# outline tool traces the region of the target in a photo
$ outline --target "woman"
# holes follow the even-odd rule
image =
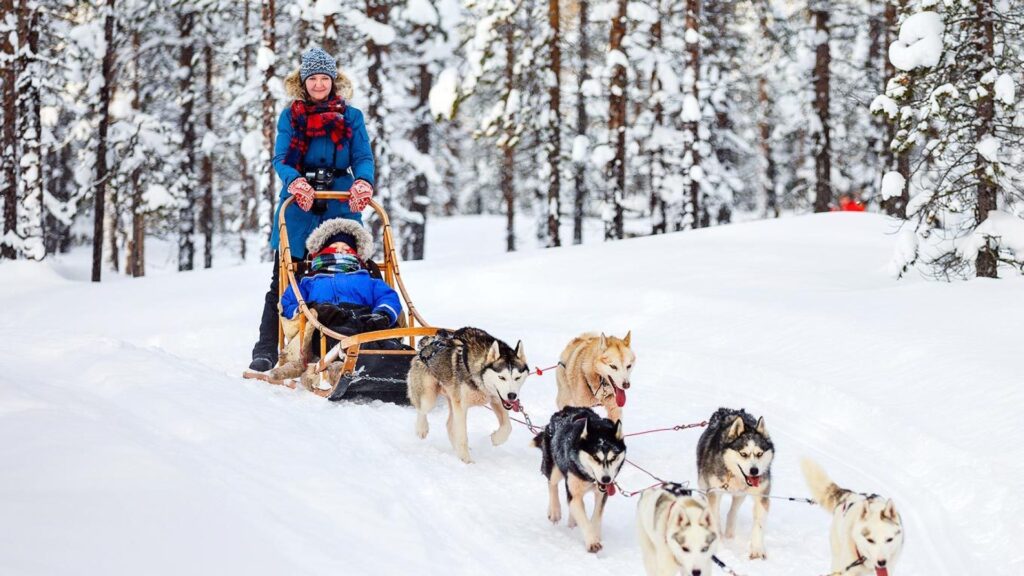
[[[300,69],[289,74],[285,80],[286,92],[295,100],[279,116],[273,165],[283,184],[272,224],[271,247],[277,251],[279,244],[278,219],[283,202],[291,195],[295,199],[285,212],[289,245],[293,259],[297,261],[304,258],[306,238],[324,221],[336,218],[347,218],[361,222],[361,212],[369,202],[373,192],[374,168],[372,152],[361,111],[346,104],[352,93],[351,82],[338,69],[335,59],[319,48],[312,48],[302,55]],[[266,293],[258,340],[253,349],[250,370],[267,371],[277,363],[279,273],[276,256],[270,288]],[[314,187],[321,190],[348,190],[350,201],[313,201]]]

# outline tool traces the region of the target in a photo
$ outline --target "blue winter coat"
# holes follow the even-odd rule
[[[356,272],[332,274],[318,274],[314,276],[302,278],[299,283],[300,294],[307,303],[316,302],[336,305],[346,303],[370,307],[373,312],[386,314],[394,325],[402,309],[398,295],[386,282],[372,277],[364,269]],[[298,303],[290,284],[281,298],[282,315],[289,319],[294,316],[298,307]]]
[[[362,179],[373,185],[374,181],[374,160],[362,113],[355,107],[347,106],[344,116],[347,124],[351,128],[352,136],[336,154],[334,143],[326,136],[312,138],[303,161],[303,168],[308,171],[320,167],[330,167],[333,159],[333,167],[342,171],[335,179],[332,187],[332,191],[348,191],[355,179]],[[323,221],[340,217],[361,221],[361,214],[351,212],[347,202],[328,201],[326,212],[320,215],[302,211],[296,203],[291,203],[286,212],[286,219],[289,243],[293,256],[303,258],[306,252],[305,241],[309,234]],[[278,221],[282,202],[289,197],[288,186],[301,175],[295,167],[285,164],[284,159],[293,135],[290,107],[282,111],[278,122],[273,161],[273,166],[283,183],[274,215],[270,245],[276,251],[279,246],[279,232]]]

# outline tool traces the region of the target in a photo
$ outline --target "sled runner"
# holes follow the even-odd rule
[[[384,261],[371,263],[379,270],[380,278],[399,294],[403,304],[403,309],[394,328],[351,335],[342,334],[321,323],[303,298],[298,286],[299,263],[293,262],[285,218],[286,208],[295,200],[291,196],[283,202],[278,223],[280,233],[279,256],[280,277],[279,300],[289,285],[298,301],[299,339],[310,328],[315,330],[319,359],[313,364],[307,364],[304,378],[275,378],[266,373],[246,371],[243,377],[291,387],[302,386],[314,393],[333,401],[346,400],[364,401],[379,400],[397,404],[409,404],[406,392],[406,378],[412,358],[416,353],[416,339],[435,335],[437,331],[423,320],[408,294],[401,277],[389,219],[382,207],[372,199],[369,204],[379,217]],[[316,200],[348,201],[348,192],[316,192]],[[278,335],[281,362],[285,359],[285,329],[282,321]]]

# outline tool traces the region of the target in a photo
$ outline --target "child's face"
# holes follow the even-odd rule
[[[356,254],[355,250],[346,243],[338,241],[331,244],[330,247],[334,249],[338,253],[342,253],[346,254],[355,255]]]

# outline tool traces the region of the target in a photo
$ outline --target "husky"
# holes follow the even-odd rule
[[[676,483],[667,483],[659,487],[643,492],[638,503],[637,517],[638,533],[647,576],[699,576],[712,574],[712,556],[717,545],[717,535],[712,527],[712,511],[703,499],[694,498],[690,489]]]
[[[459,458],[466,463],[472,463],[468,447],[466,418],[470,406],[490,406],[498,418],[499,428],[491,434],[492,445],[499,446],[507,440],[512,430],[508,410],[521,410],[518,397],[521,386],[530,372],[521,341],[514,349],[481,329],[466,327],[455,331],[439,331],[437,336],[421,340],[419,353],[413,358],[407,378],[409,400],[417,410],[416,433],[420,438],[425,438],[429,430],[427,414],[435,405],[438,393],[447,399],[449,407],[447,426],[449,439]]]
[[[802,462],[803,474],[814,498],[820,506],[832,514],[831,537],[832,571],[842,571],[849,576],[869,576],[872,571],[878,576],[888,576],[888,571],[900,555],[903,544],[903,531],[901,519],[892,500],[875,495],[860,494],[837,486],[818,464],[805,458]]]
[[[769,497],[771,486],[771,465],[774,455],[774,446],[767,432],[763,418],[756,419],[745,411],[725,408],[719,408],[710,418],[708,426],[699,439],[697,447],[698,480],[700,488],[707,492],[715,530],[721,534],[720,526],[719,503],[722,491],[732,493],[732,500],[723,537],[734,538],[737,512],[748,494],[754,497],[753,523],[750,552],[750,559],[766,558],[763,535],[764,524],[769,507]]]
[[[617,421],[621,418],[621,410],[626,402],[626,391],[630,386],[630,376],[636,357],[630,346],[631,331],[623,338],[609,337],[602,333],[590,332],[576,337],[563,349],[556,372],[558,390],[556,402],[559,409],[569,406],[590,407],[601,405],[605,408],[608,418]]]
[[[564,478],[570,515],[568,524],[571,529],[578,524],[582,527],[586,547],[589,552],[595,553],[602,549],[601,538],[602,515],[607,498],[615,494],[615,480],[625,459],[626,448],[621,423],[602,418],[589,408],[567,407],[553,414],[545,428],[533,440],[532,444],[542,450],[541,472],[548,478],[549,492],[548,519],[555,524],[561,520],[561,509],[558,491],[559,482]],[[595,507],[591,517],[587,516],[583,499],[586,494],[595,490]]]

